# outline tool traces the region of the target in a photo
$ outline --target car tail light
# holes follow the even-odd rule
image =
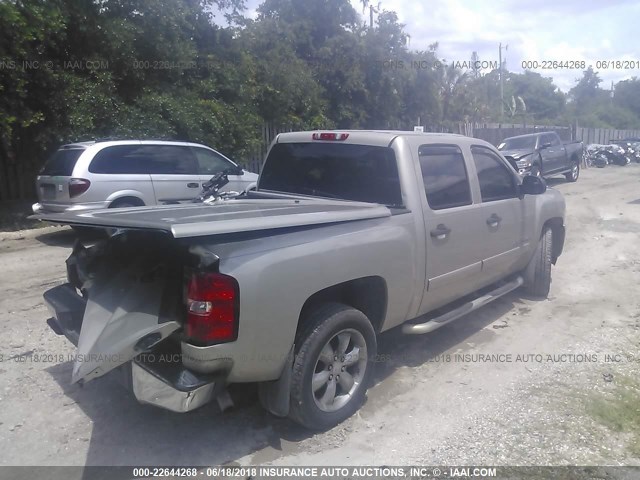
[[[69,193],[69,197],[72,198],[76,197],[82,194],[88,190],[91,184],[90,180],[79,178],[71,178],[68,185]]]
[[[312,135],[313,140],[320,140],[337,141],[341,141],[345,140],[349,137],[348,133],[321,132],[317,132]]]
[[[187,301],[188,315],[186,327],[186,334],[189,339],[201,344],[211,344],[227,342],[236,340],[238,332],[239,304],[239,289],[237,281],[232,277],[218,273],[194,273],[191,278],[188,286]]]

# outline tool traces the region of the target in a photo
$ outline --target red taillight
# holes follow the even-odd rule
[[[232,341],[237,338],[239,309],[239,289],[237,281],[232,277],[218,273],[196,273],[191,277],[188,288],[187,301],[188,315],[186,329],[186,334],[190,340],[203,344],[212,344]]]
[[[337,141],[341,141],[345,140],[349,137],[349,133],[344,133],[322,132],[317,132],[312,135],[313,140],[320,140]]]
[[[68,185],[69,193],[69,197],[72,198],[80,195],[88,190],[91,184],[90,180],[79,178],[71,178]]]

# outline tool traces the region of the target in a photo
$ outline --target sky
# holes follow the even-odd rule
[[[562,91],[568,91],[583,74],[580,65],[567,65],[574,68],[541,68],[544,62],[561,61],[584,61],[586,66],[592,65],[603,81],[599,87],[609,89],[612,83],[636,76],[640,77],[640,0],[533,0],[380,0],[380,8],[395,11],[410,37],[410,49],[425,50],[431,43],[438,42],[438,56],[448,61],[469,61],[473,51],[477,52],[480,60],[497,61],[500,42],[507,48],[503,52],[507,70],[521,73],[523,62],[538,62],[538,69],[531,69],[551,79]],[[631,69],[618,69],[613,65],[603,65],[602,61],[630,61]],[[255,9],[261,2],[257,0],[248,0],[245,15],[255,17]],[[351,0],[352,5],[361,15],[363,11],[361,1]],[[371,1],[375,7],[378,1]]]

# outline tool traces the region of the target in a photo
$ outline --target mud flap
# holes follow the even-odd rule
[[[72,373],[72,383],[88,381],[101,376],[141,354],[150,350],[181,326],[178,322],[162,318],[163,296],[169,275],[165,266],[139,259],[131,261],[129,265],[114,273],[113,270],[99,274],[84,283],[83,289],[87,294],[87,302],[78,343],[78,351]]]
[[[259,399],[263,407],[272,414],[279,417],[287,417],[290,407],[290,399],[291,377],[293,368],[294,354],[294,346],[292,345],[280,378],[277,380],[269,382],[263,382],[259,383]]]

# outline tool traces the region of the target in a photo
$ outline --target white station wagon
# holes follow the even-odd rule
[[[190,201],[199,195],[203,185],[215,174],[226,171],[230,182],[221,191],[243,192],[256,188],[258,175],[244,170],[219,152],[200,144],[182,142],[125,140],[74,143],[62,146],[46,162],[36,180],[39,202],[33,205],[34,213],[49,212],[81,211],[98,209],[181,203]]]

